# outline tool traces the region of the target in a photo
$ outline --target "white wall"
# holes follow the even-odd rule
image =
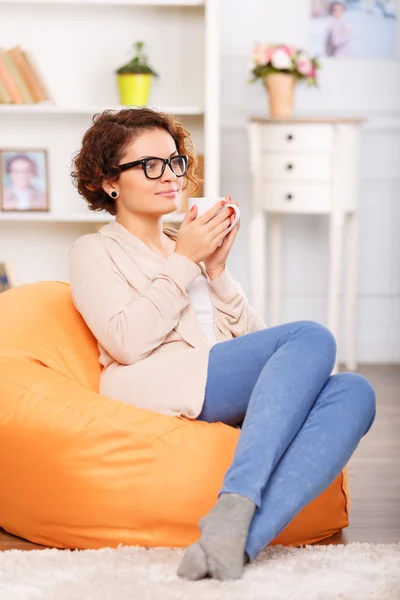
[[[362,136],[360,231],[360,264],[357,311],[357,359],[361,362],[400,362],[400,62],[396,60],[346,60],[331,59],[323,61],[319,89],[297,86],[296,114],[361,115],[367,119]],[[256,42],[284,42],[306,48],[308,42],[309,0],[221,0],[222,21],[221,26],[222,62],[221,66],[222,170],[221,191],[239,201],[243,213],[242,226],[237,243],[231,253],[230,268],[250,296],[248,253],[248,227],[251,215],[248,146],[245,125],[250,116],[267,114],[267,98],[262,83],[248,84],[250,51]],[[326,217],[289,216],[285,219],[284,242],[284,287],[283,320],[312,319],[325,323],[328,261],[328,227]],[[344,334],[343,329],[339,339],[339,359],[342,353]]]

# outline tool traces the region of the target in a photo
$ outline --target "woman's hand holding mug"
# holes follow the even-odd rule
[[[176,252],[183,255],[197,263],[203,261],[210,278],[215,279],[224,270],[227,257],[240,227],[240,211],[237,203],[233,203],[231,197],[227,197],[215,203],[213,199],[203,198],[189,198],[189,210],[180,227],[176,243]]]

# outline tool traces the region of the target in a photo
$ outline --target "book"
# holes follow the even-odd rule
[[[9,265],[6,264],[8,263],[0,263],[0,293],[12,288],[13,284],[11,278]]]
[[[31,73],[42,96],[43,100],[47,100],[53,102],[54,100],[50,91],[46,84],[41,72],[35,59],[31,52],[27,50],[22,50],[22,54],[25,61]]]
[[[0,77],[0,103],[12,103],[12,99],[11,95],[8,90],[8,89],[3,80],[1,76]]]
[[[15,83],[11,73],[9,70],[7,62],[4,60],[4,56],[6,53],[4,49],[0,48],[0,77],[12,99],[12,103],[18,104],[22,104],[23,102],[22,98]]]
[[[0,50],[4,62],[6,63],[8,71],[9,71],[12,77],[24,104],[33,104],[34,101],[26,84],[18,69],[8,51],[4,51]]]
[[[10,56],[24,81],[34,102],[37,103],[41,102],[47,98],[43,93],[40,86],[26,61],[26,60],[21,48],[18,46],[16,46],[7,51]]]

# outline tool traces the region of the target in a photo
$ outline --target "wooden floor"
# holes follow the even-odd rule
[[[362,439],[349,464],[349,472],[351,499],[350,518],[350,527],[321,543],[328,544],[344,544],[357,541],[387,543],[400,542],[400,365],[394,366],[367,366],[359,368],[359,372],[368,378],[374,386],[377,396],[377,415],[374,425],[366,437]],[[10,535],[0,529],[0,550],[19,549],[26,550],[44,548]]]

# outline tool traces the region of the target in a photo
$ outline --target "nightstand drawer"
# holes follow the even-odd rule
[[[269,180],[292,181],[329,182],[332,177],[332,162],[331,155],[327,153],[314,154],[310,153],[280,152],[268,152],[262,155],[261,167],[262,171],[261,178]]]
[[[325,214],[330,212],[331,206],[331,188],[329,184],[298,183],[294,184],[264,182],[262,186],[261,195],[261,205],[264,210],[273,212],[296,213],[308,213]]]
[[[324,151],[331,151],[333,144],[333,129],[330,125],[320,124],[311,125],[309,124],[281,124],[263,125],[260,130],[262,151],[299,151],[303,152]]]

